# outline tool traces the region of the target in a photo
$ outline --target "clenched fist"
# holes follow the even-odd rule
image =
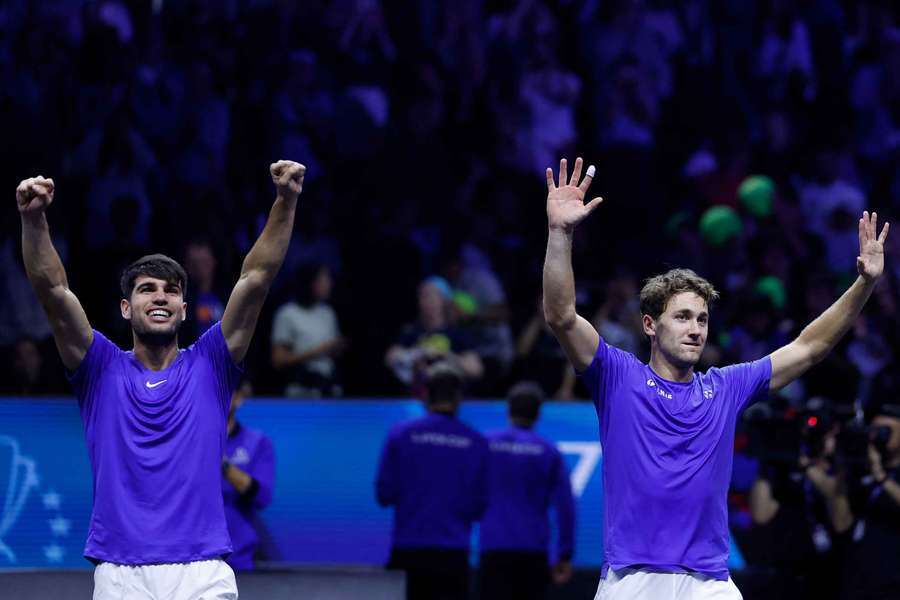
[[[273,182],[276,186],[278,195],[285,198],[291,198],[295,199],[301,191],[306,168],[304,165],[293,161],[281,160],[270,165],[270,171]]]
[[[22,181],[17,188],[16,193],[17,206],[19,211],[23,216],[41,213],[52,203],[54,192],[54,184],[53,180],[39,175]]]

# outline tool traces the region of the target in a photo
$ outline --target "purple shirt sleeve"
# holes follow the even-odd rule
[[[231,397],[238,384],[243,371],[243,365],[236,364],[231,356],[221,329],[221,322],[217,322],[204,333],[195,343],[191,349],[200,353],[208,358],[216,375],[217,390],[216,394],[223,409],[226,413],[230,405]]]
[[[559,555],[561,559],[570,560],[573,555],[574,549],[575,517],[575,504],[572,491],[569,473],[561,454],[556,452],[556,480],[553,492],[553,505],[557,515],[557,521],[559,532]]]
[[[83,415],[89,415],[94,411],[93,400],[99,396],[95,393],[95,387],[99,381],[101,374],[117,354],[123,351],[97,330],[93,330],[93,340],[79,366],[71,373],[66,374],[73,388]]]
[[[730,365],[719,370],[735,406],[735,416],[739,415],[752,403],[765,397],[768,393],[772,370],[770,357],[766,356],[755,361]]]
[[[601,337],[592,363],[582,372],[578,374],[587,387],[596,404],[599,413],[604,403],[610,400],[604,392],[622,382],[626,373],[626,367],[631,363],[639,363],[638,359],[633,355],[608,344]]]
[[[248,474],[257,482],[258,488],[252,502],[253,509],[263,509],[271,503],[275,468],[275,461],[274,452],[271,440],[266,436],[262,436],[259,441],[259,445],[247,470]]]

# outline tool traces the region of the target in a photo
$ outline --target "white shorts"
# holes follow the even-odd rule
[[[122,565],[105,562],[98,565],[94,572],[94,587],[93,600],[237,600],[238,594],[234,572],[229,565],[220,559],[181,563],[146,565]]]
[[[722,581],[703,575],[694,573],[660,573],[637,569],[624,568],[617,571],[608,569],[605,579],[600,580],[595,600],[742,600],[742,595],[732,580]]]

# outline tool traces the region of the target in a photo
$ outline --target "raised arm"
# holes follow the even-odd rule
[[[555,185],[552,169],[548,168],[546,172],[548,189],[547,208],[549,233],[543,273],[543,307],[545,319],[574,367],[579,371],[586,369],[591,363],[599,343],[599,335],[590,322],[576,313],[574,277],[571,258],[572,242],[575,227],[602,202],[602,198],[595,198],[585,205],[584,199],[594,174],[594,167],[590,166],[584,179],[578,184],[583,163],[581,158],[576,158],[571,180],[567,183],[567,167],[565,158],[560,161],[559,186]]]
[[[807,326],[795,340],[771,354],[772,374],[770,389],[777,390],[799,377],[814,365],[825,358],[855,321],[872,292],[884,266],[884,245],[889,229],[889,224],[885,223],[881,232],[877,236],[877,214],[864,212],[859,224],[860,253],[857,259],[858,278],[838,300]]]
[[[244,260],[241,273],[225,308],[221,326],[232,359],[236,362],[243,360],[254,332],[259,314],[272,282],[283,262],[291,237],[295,215],[297,200],[301,190],[306,168],[299,163],[283,160],[272,164],[270,168],[272,179],[276,186],[277,194],[264,229]]]
[[[39,176],[21,181],[15,193],[22,224],[23,259],[28,278],[49,320],[60,356],[66,368],[73,372],[80,364],[93,340],[93,332],[80,302],[69,288],[64,267],[52,243],[45,212],[53,200],[55,188],[52,179]]]

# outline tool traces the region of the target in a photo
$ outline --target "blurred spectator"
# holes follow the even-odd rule
[[[672,266],[693,267],[728,292],[716,308],[726,332],[740,324],[743,294],[759,277],[773,275],[790,283],[782,314],[796,323],[808,322],[801,279],[814,272],[852,273],[857,215],[864,207],[888,216],[900,206],[900,39],[897,8],[889,2],[767,0],[763,3],[622,0],[557,3],[544,0],[425,2],[354,0],[319,2],[134,3],[119,0],[83,3],[7,3],[0,7],[0,77],[11,83],[0,94],[0,127],[14,143],[0,147],[0,171],[10,186],[26,172],[51,172],[66,180],[63,210],[69,229],[67,269],[90,313],[122,323],[104,293],[123,255],[143,255],[146,247],[183,248],[200,222],[216,243],[246,251],[263,223],[270,191],[246,175],[275,155],[298,156],[309,166],[307,217],[299,221],[285,268],[320,261],[359,291],[385,290],[372,307],[381,328],[355,316],[343,324],[355,342],[344,363],[362,395],[395,393],[396,383],[370,354],[380,352],[411,311],[410,283],[433,270],[435,251],[448,239],[474,239],[517,321],[522,316],[510,298],[527,298],[541,264],[540,214],[527,199],[541,197],[542,171],[562,153],[572,160],[577,152],[598,166],[595,188],[606,198],[608,215],[575,240],[573,259],[589,290],[610,279],[611,265],[628,263],[639,276],[659,269],[646,240],[668,238]],[[495,396],[509,379],[511,338],[484,345],[473,329],[467,348],[483,354],[485,379],[468,392]],[[694,225],[705,210],[718,204],[738,208],[744,230],[726,245],[704,244]],[[736,191],[750,173],[771,177],[775,191],[771,216],[760,216],[735,205]],[[14,301],[0,312],[0,344],[7,350],[23,333],[41,341],[47,333],[20,330],[35,302]],[[610,249],[609,261],[584,260],[597,239]],[[251,347],[250,363],[269,362],[270,342]],[[392,277],[368,273],[376,253],[391,266]],[[885,354],[898,355],[900,339],[884,328]],[[474,324],[450,316],[450,328],[469,329]],[[854,346],[854,365],[873,367]],[[220,269],[231,270],[227,255],[218,255]],[[499,334],[508,316],[489,324]],[[547,395],[570,395],[558,384]]]
[[[236,418],[237,411],[252,393],[252,385],[245,379],[232,395],[228,418],[226,447],[222,465],[225,514],[233,549],[233,553],[226,560],[234,570],[250,570],[254,568],[259,537],[257,530],[257,513],[270,504],[274,487],[275,459],[271,440],[263,432],[243,426]]]
[[[561,454],[554,444],[532,431],[539,417],[543,394],[540,386],[532,382],[520,382],[510,390],[507,398],[510,427],[488,435],[490,454],[488,504],[480,528],[480,597],[495,600],[545,599],[551,576],[549,553],[550,530],[549,509],[555,510],[559,539],[551,575],[556,584],[566,583],[572,576],[571,562],[574,550],[575,506],[568,470]]]
[[[505,380],[513,358],[513,346],[512,333],[509,323],[509,309],[505,291],[486,254],[472,243],[466,243],[453,250],[443,262],[442,271],[452,289],[453,308],[459,316],[460,324],[470,332],[477,353],[484,365],[484,373],[479,388],[484,395],[499,395],[500,386]]]
[[[190,282],[188,307],[191,316],[187,321],[184,342],[188,342],[199,337],[208,329],[223,317],[225,306],[224,301],[225,297],[216,285],[216,276],[218,264],[211,242],[202,238],[196,238],[188,242],[185,252],[184,265]]]
[[[19,340],[25,337],[36,340],[48,340],[51,334],[50,325],[28,280],[23,266],[21,244],[15,235],[0,240],[0,284],[6,292],[6,299],[0,312],[0,347],[10,347]],[[60,240],[54,239],[54,245],[59,244]]]
[[[842,177],[841,163],[846,160],[837,149],[829,148],[818,152],[816,156],[814,177],[802,186],[799,193],[800,203],[809,229],[819,235],[825,244],[827,265],[835,272],[855,271],[855,259],[858,240],[857,221],[866,206],[866,198],[862,191],[855,185]]]
[[[630,273],[625,273],[612,278],[606,285],[604,300],[593,317],[592,323],[601,336],[607,343],[641,358],[647,354],[641,322],[638,288],[634,277]]]
[[[804,20],[800,15],[797,3],[792,0],[771,0],[768,4],[768,12],[763,23],[757,62],[757,70],[769,100],[775,102],[786,100],[793,90],[800,99],[811,100],[815,94],[815,87],[812,50],[809,31]]]
[[[858,455],[851,455],[846,475],[846,484],[838,488],[841,493],[840,499],[848,508],[848,515],[853,521],[852,534],[845,561],[843,599],[865,600],[895,597],[900,585],[900,523],[900,407],[896,377],[892,372],[876,386],[879,403],[872,411],[871,427],[856,438],[863,443],[852,446],[859,449]]]
[[[299,268],[293,278],[296,291],[294,299],[279,307],[275,314],[272,329],[271,363],[274,369],[285,373],[286,382],[283,394],[293,397],[337,397],[343,395],[335,359],[345,350],[346,342],[339,330],[336,313],[329,303],[333,285],[332,275],[328,268],[319,264],[308,264]]]
[[[11,373],[4,372],[0,392],[20,396],[31,396],[67,393],[65,382],[61,381],[59,365],[55,362],[48,362],[41,348],[33,338],[23,337],[16,341],[12,346],[10,360],[12,369]]]
[[[481,359],[475,351],[475,346],[466,332],[453,323],[452,290],[446,280],[440,277],[431,277],[420,284],[418,290],[418,317],[416,321],[405,326],[395,344],[389,347],[385,355],[385,363],[398,379],[409,386],[414,393],[421,394],[428,365],[438,361],[445,361],[457,365],[466,381],[476,381],[482,377],[484,369]]]
[[[388,568],[406,571],[406,600],[466,600],[468,592],[470,535],[472,524],[482,518],[485,509],[488,491],[488,444],[483,436],[457,419],[456,414],[462,398],[463,374],[445,361],[430,366],[427,375],[426,416],[395,425],[390,431],[382,451],[376,482],[376,497],[380,505],[395,508]]]
[[[829,409],[821,409],[792,416],[770,416],[752,423],[758,430],[761,459],[759,473],[750,490],[750,510],[753,523],[754,557],[755,562],[775,569],[756,583],[756,589],[768,599],[838,599],[840,587],[841,537],[850,525],[849,520],[836,520],[837,482],[835,456],[838,426]],[[822,403],[809,406],[827,406]]]
[[[516,343],[516,359],[512,373],[514,378],[522,379],[529,377],[538,383],[544,392],[544,396],[559,400],[569,400],[573,398],[576,382],[575,373],[548,325],[543,315],[542,297],[539,297],[534,311],[520,333]]]

